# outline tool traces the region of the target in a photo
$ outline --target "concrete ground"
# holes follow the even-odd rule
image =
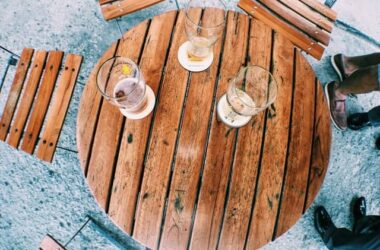
[[[85,59],[65,123],[53,164],[46,164],[33,157],[13,149],[4,143],[0,143],[0,249],[37,249],[41,239],[49,232],[63,243],[67,242],[84,221],[86,214],[90,214],[112,231],[113,235],[120,238],[129,249],[141,247],[112,224],[97,205],[86,184],[80,169],[77,153],[75,134],[77,110],[82,90],[91,69],[99,57],[120,34],[116,21],[104,22],[96,0],[64,0],[59,1],[39,0],[15,0],[9,1],[1,0],[0,5],[0,44],[18,54],[25,47],[30,47],[48,50],[57,49],[83,55]],[[359,132],[339,132],[334,128],[330,165],[322,188],[313,206],[292,229],[274,242],[264,247],[264,249],[325,249],[313,226],[312,209],[319,204],[325,205],[338,226],[352,227],[352,219],[350,215],[349,204],[353,196],[366,196],[368,203],[369,214],[380,214],[380,152],[374,149],[374,139],[380,135],[380,128],[369,128]],[[338,0],[333,8],[339,13],[339,22],[332,35],[332,41],[322,60],[318,62],[309,58],[322,83],[338,78],[330,67],[328,60],[329,55],[342,52],[351,55],[356,55],[379,51],[380,31],[380,1],[368,0]],[[68,249],[118,249],[111,241],[91,224],[68,245]],[[158,5],[123,18],[119,22],[121,29],[125,31],[147,18],[176,8],[175,1],[166,1]],[[374,93],[349,99],[350,106],[349,111],[367,110],[376,105],[380,105],[380,93]],[[0,97],[0,116],[1,116],[7,91],[15,69],[11,68],[6,83]],[[4,71],[9,54],[0,50],[0,76]],[[229,1],[228,6],[233,9],[237,1]],[[180,7],[184,6],[184,1],[180,1]],[[352,33],[351,27],[357,28]]]

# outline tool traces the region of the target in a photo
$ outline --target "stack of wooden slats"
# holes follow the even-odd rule
[[[239,7],[246,11],[249,14],[263,22],[286,37],[302,50],[319,60],[322,56],[326,47],[329,45],[330,37],[337,16],[336,12],[316,0],[240,0]]]
[[[109,20],[117,18],[137,11],[148,7],[163,1],[165,0],[99,0],[99,3],[105,20]]]
[[[56,148],[58,139],[60,134],[80,68],[82,57],[77,55],[71,54],[67,55],[66,61],[62,69],[62,73],[56,90],[54,99],[51,100],[61,68],[64,53],[60,51],[34,51],[34,49],[26,48],[22,53],[17,67],[16,72],[0,122],[0,140],[5,141],[12,146],[20,149],[30,154],[33,154],[38,143],[37,157],[42,160],[51,162]],[[41,136],[40,133],[44,124],[45,128]],[[45,123],[45,117],[48,113]]]

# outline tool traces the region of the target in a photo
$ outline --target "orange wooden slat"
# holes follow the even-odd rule
[[[170,188],[168,201],[160,244],[160,248],[165,249],[186,249],[188,245],[190,234],[189,234],[192,223],[192,217],[198,190],[197,189],[202,165],[208,130],[208,126],[214,91],[219,65],[219,56],[215,56],[212,64],[208,70],[197,74],[192,74],[186,105],[184,111],[182,127],[178,145],[178,150],[175,158],[173,175]],[[205,9],[202,18],[202,25],[211,26],[224,18],[225,14],[224,10],[219,10],[211,9]],[[220,55],[221,50],[224,39],[218,39],[213,49],[215,55]]]
[[[327,171],[330,155],[331,144],[332,136],[331,127],[331,123],[329,115],[329,111],[327,107],[327,102],[322,88],[320,83],[318,81],[317,88],[317,96],[316,113],[314,129],[314,136],[312,156],[308,185],[309,185],[308,190],[306,202],[306,208],[310,207],[314,199],[318,193],[325,177]]]
[[[181,117],[182,105],[184,101],[189,72],[181,67],[177,58],[179,48],[187,39],[185,31],[185,12],[182,10],[179,14],[174,34],[162,87],[158,104],[149,147],[147,153],[147,159],[145,167],[142,185],[138,202],[138,206],[134,226],[133,237],[151,248],[157,248],[161,223],[162,219],[172,160],[175,149],[176,139]],[[192,20],[199,20],[201,13],[201,9],[193,9],[190,13]]]
[[[255,191],[255,187],[260,161],[260,156],[265,119],[265,112],[261,112],[252,118],[252,121],[246,126],[240,129],[238,134],[237,145],[233,167],[228,199],[225,211],[224,218],[219,245],[219,249],[243,249],[246,236],[249,229],[249,222],[251,214],[252,203]],[[251,60],[250,64],[258,65],[270,71],[272,43],[272,30],[267,26],[255,19],[252,19],[251,28],[249,54]]]
[[[315,78],[313,70],[304,57],[297,50],[296,57],[296,67],[295,90],[293,99],[292,122],[291,132],[290,145],[287,163],[287,170],[283,189],[276,233],[276,237],[278,237],[287,231],[290,227],[296,223],[303,213],[303,206],[305,201],[309,169],[312,150],[314,121],[315,97]]]
[[[43,123],[50,101],[55,85],[55,84],[62,61],[63,55],[64,53],[61,51],[53,51],[49,52],[49,56],[46,64],[43,78],[39,88],[31,114],[28,123],[27,127],[24,133],[23,141],[21,147],[22,150],[30,154],[33,154],[40,131],[43,125]]]
[[[322,56],[325,48],[307,36],[303,34],[286,23],[278,18],[274,16],[260,4],[256,1],[252,0],[240,0],[238,5],[249,14],[253,16],[266,24],[280,33],[292,42],[297,46],[315,58],[320,60]]]
[[[216,249],[220,231],[220,227],[224,211],[225,197],[227,189],[227,183],[231,165],[231,161],[236,132],[217,120],[216,110],[216,103],[214,103],[214,110],[209,141],[205,163],[202,182],[194,222],[193,231],[190,245],[190,249],[196,250],[201,249]],[[248,16],[234,12],[229,12],[227,22],[226,40],[224,46],[224,51],[221,64],[220,79],[216,96],[216,102],[226,92],[229,80],[235,76],[239,70],[240,66],[245,63],[248,43],[249,29],[249,20]]]
[[[114,178],[109,208],[108,212],[113,221],[120,225],[124,231],[131,234],[136,203],[138,196],[138,190],[143,170],[143,164],[146,146],[148,141],[149,130],[152,120],[152,114],[143,120],[132,121],[134,120],[127,120],[124,127],[124,131]],[[147,83],[153,90],[157,96],[157,94],[163,72],[166,55],[169,48],[169,42],[177,14],[178,12],[174,11],[153,18],[147,37],[147,42],[141,60],[140,67]]]
[[[96,79],[98,70],[104,62],[111,58],[115,55],[118,46],[118,42],[114,42],[111,46],[103,55],[95,66],[93,70],[90,75],[86,85],[83,91],[79,108],[80,112],[78,112],[77,123],[77,132],[78,153],[82,169],[85,174],[87,172],[89,159],[93,140],[94,132],[96,128],[96,123],[98,115],[100,108],[102,97],[97,87],[96,83]]]
[[[66,59],[64,70],[58,85],[56,95],[53,100],[51,106],[49,115],[47,119],[47,123],[38,147],[37,156],[40,159],[51,163],[57,144],[58,140],[64,121],[69,105],[79,72],[82,61],[82,56],[75,55],[73,54],[69,54]]]
[[[273,234],[279,204],[288,146],[288,139],[292,99],[293,85],[293,66],[294,50],[290,41],[280,34],[276,32],[275,37],[273,55],[273,73],[278,85],[278,93],[277,98],[272,109],[275,110],[275,115],[268,113],[267,123],[266,124],[260,174],[258,180],[255,202],[247,242],[247,249],[256,249],[271,241]]]
[[[0,122],[0,140],[5,141],[7,136],[10,125],[12,121],[13,116],[16,109],[19,98],[26,78],[30,63],[31,62],[34,50],[29,48],[25,48],[22,52],[16,71],[15,77],[12,84],[5,106]]]
[[[333,29],[333,22],[318,12],[317,12],[310,8],[306,5],[299,1],[289,0],[280,0],[280,3],[281,2],[301,15],[315,24],[321,27],[331,33]]]
[[[111,3],[116,1],[118,0],[99,0],[99,4],[101,5]]]
[[[24,93],[20,102],[18,110],[15,117],[14,122],[10,130],[10,134],[8,138],[8,144],[16,148],[18,147],[29,113],[32,108],[33,101],[38,88],[45,64],[47,56],[47,51],[38,51],[35,53],[35,57],[32,63],[32,69],[27,82]]]
[[[89,185],[100,206],[104,209],[106,208],[112,181],[113,168],[115,163],[119,142],[120,131],[121,131],[124,117],[118,108],[109,102],[104,100],[99,114],[99,118],[94,139],[94,142],[91,155],[89,162],[89,166],[87,176]],[[129,58],[134,61],[137,62],[140,56],[140,52],[143,46],[145,35],[147,31],[149,22],[146,21],[135,28],[126,36],[120,42],[116,55]]]
[[[320,2],[316,0],[299,0],[317,11],[323,15],[333,20],[334,22],[337,18],[337,14],[336,12]]]
[[[115,2],[110,5],[105,5],[101,7],[104,18],[106,21],[113,19],[132,13],[151,6],[158,3],[159,3],[165,0],[118,0],[120,1]]]

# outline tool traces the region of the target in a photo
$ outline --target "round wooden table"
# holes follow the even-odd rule
[[[207,71],[199,73],[190,73],[182,68],[177,59],[177,53],[181,44],[187,40],[184,28],[185,20],[184,11],[164,13],[146,21],[126,33],[122,39],[116,42],[107,50],[93,70],[83,93],[79,110],[77,136],[80,160],[89,185],[100,206],[108,213],[112,220],[134,238],[150,248],[173,249],[255,249],[267,243],[284,233],[294,224],[311,204],[321,186],[328,166],[331,132],[329,115],[322,88],[306,59],[289,41],[262,23],[243,14],[229,12],[225,33],[214,48],[215,60]],[[240,129],[230,129],[217,121],[215,110],[216,101],[226,90],[228,82],[238,71],[241,65],[256,64],[271,70],[278,83],[279,92],[276,102],[267,110],[254,117],[248,125]],[[101,63],[115,55],[128,57],[139,63],[147,82],[156,93],[157,99],[155,110],[149,117],[139,121],[126,120],[116,108],[102,98],[96,87],[96,73]],[[194,9],[190,15],[207,23],[223,13],[210,10]]]

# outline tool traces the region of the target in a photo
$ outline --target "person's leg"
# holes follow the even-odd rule
[[[345,96],[349,94],[360,94],[367,93],[380,90],[380,70],[379,72],[380,65],[375,65],[377,66],[372,66],[355,71],[352,75],[340,83],[336,90],[337,94],[343,95]]]
[[[353,229],[354,234],[358,235],[359,234],[369,234],[374,233],[376,232],[380,234],[380,216],[377,216],[374,215],[370,216],[365,216],[361,218],[360,218],[355,222],[354,231]]]

